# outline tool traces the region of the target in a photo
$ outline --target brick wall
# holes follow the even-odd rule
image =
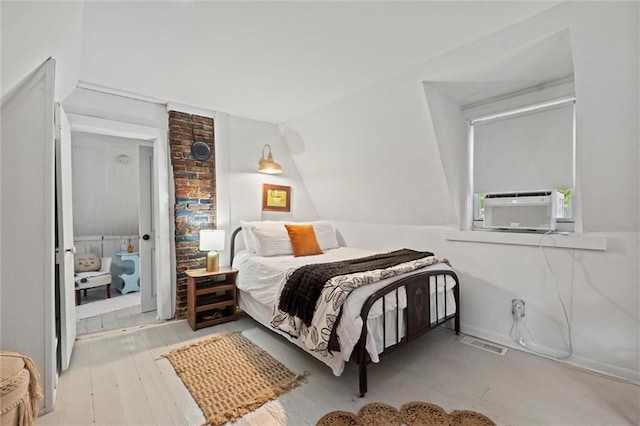
[[[186,318],[186,270],[191,269],[206,267],[206,252],[199,252],[199,229],[216,229],[216,212],[215,197],[216,193],[215,174],[215,160],[213,119],[170,110],[169,115],[169,141],[175,189],[175,229],[177,285],[176,310],[175,318],[179,319]],[[211,149],[211,157],[205,161],[198,161],[193,158],[190,152],[191,145],[195,140],[207,143]]]

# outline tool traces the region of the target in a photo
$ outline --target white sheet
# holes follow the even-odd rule
[[[338,261],[353,258],[364,257],[375,253],[367,250],[341,247],[335,249],[327,250],[322,255],[295,257],[291,255],[264,257],[250,253],[246,250],[242,250],[234,257],[233,266],[241,271],[238,275],[237,282],[237,287],[242,290],[250,292],[253,298],[262,304],[275,305],[279,287],[285,283],[288,272],[304,265]]]
[[[285,336],[300,346],[296,340],[270,326],[271,315],[276,304],[280,288],[285,284],[288,272],[306,264],[330,262],[367,256],[376,253],[369,250],[341,247],[336,249],[328,250],[322,255],[300,257],[286,256],[264,257],[252,254],[245,250],[240,251],[234,258],[233,267],[239,269],[237,286],[240,290],[240,305],[247,313],[267,327]],[[341,374],[360,336],[362,321],[360,317],[361,308],[365,301],[372,293],[398,279],[396,277],[359,287],[352,292],[343,306],[342,318],[338,324],[337,334],[342,352],[336,354],[332,357],[325,357],[309,352],[332,368],[335,375]],[[385,297],[386,323],[386,342],[383,342],[382,319],[382,301],[376,302],[371,309],[368,320],[367,350],[372,361],[378,363],[378,355],[388,346],[395,344],[397,327],[403,337],[405,333],[404,315],[396,327],[396,297],[394,292]],[[455,281],[447,275],[446,284],[446,293],[442,288],[438,288],[438,318],[455,313],[456,307],[452,289],[455,285]],[[452,270],[448,265],[440,263],[411,272],[407,276],[429,270]],[[435,285],[431,277],[431,321],[436,320]],[[403,287],[398,291],[398,301],[401,309],[406,308],[406,294]],[[245,294],[250,296],[244,303],[242,299]],[[263,318],[266,311],[269,315]],[[446,298],[446,314],[444,310]]]

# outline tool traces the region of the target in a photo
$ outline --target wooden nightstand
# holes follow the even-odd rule
[[[238,270],[228,267],[221,267],[219,271],[209,272],[204,269],[189,270],[185,272],[187,276],[187,319],[190,326],[194,330],[230,321],[236,320],[236,279]]]

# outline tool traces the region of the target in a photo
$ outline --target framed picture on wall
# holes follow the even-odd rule
[[[291,206],[291,187],[264,183],[263,185],[262,206],[262,211],[271,211],[290,212]]]

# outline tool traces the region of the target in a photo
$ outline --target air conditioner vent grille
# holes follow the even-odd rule
[[[508,349],[499,345],[494,344],[490,343],[474,338],[468,337],[464,337],[461,342],[471,346],[473,346],[486,351],[500,355],[504,355]]]

